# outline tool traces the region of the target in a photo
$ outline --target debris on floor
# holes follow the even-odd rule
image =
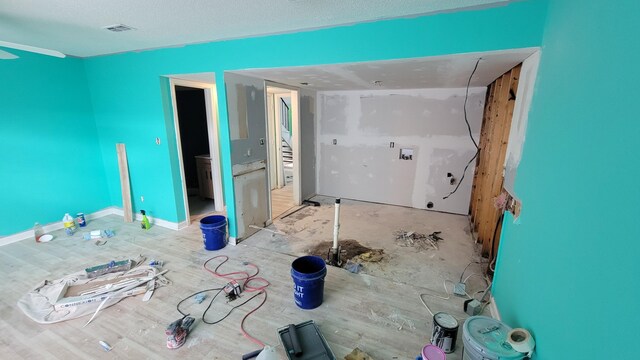
[[[342,250],[341,257],[343,259],[351,259],[361,254],[371,251],[371,248],[366,247],[362,245],[357,241],[352,239],[348,239],[344,240],[340,240],[339,244]],[[308,251],[311,255],[315,255],[320,257],[326,259],[332,247],[333,243],[332,241],[326,241],[318,244],[314,247]]]
[[[344,357],[344,360],[373,360],[373,358],[369,355],[358,348],[355,348],[352,352]]]
[[[371,250],[361,254],[357,256],[357,260],[368,262],[380,262],[384,257],[384,250],[382,249],[371,249]]]
[[[394,233],[396,240],[397,244],[404,247],[413,247],[419,250],[427,250],[431,248],[438,250],[437,244],[444,239],[440,237],[441,231],[436,231],[428,235],[423,234],[412,231],[399,230]]]
[[[360,263],[354,262],[352,260],[348,260],[344,267],[347,271],[352,272],[350,273],[358,274],[363,267],[364,266]]]

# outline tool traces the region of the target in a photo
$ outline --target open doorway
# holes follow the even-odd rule
[[[297,91],[275,86],[267,85],[266,90],[267,114],[268,158],[271,220],[279,217],[297,204],[294,187],[300,182],[295,170],[298,159],[297,151],[294,151],[294,142],[299,141],[299,135],[294,130],[294,117],[298,117],[294,110],[294,97],[297,101]]]
[[[219,155],[217,141],[217,129],[215,93],[215,87],[214,83],[207,83],[171,78],[171,90],[173,105],[177,147],[185,210],[187,223],[211,213],[223,211],[224,207],[222,192]]]

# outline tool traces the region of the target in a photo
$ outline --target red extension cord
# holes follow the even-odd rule
[[[245,271],[241,271],[226,273],[219,273],[218,270],[221,266],[229,260],[229,257],[225,255],[220,255],[209,259],[203,264],[204,269],[216,277],[231,281],[234,280],[242,283],[242,287],[244,292],[260,292],[264,294],[264,297],[261,303],[255,308],[247,313],[241,320],[240,328],[242,333],[247,339],[264,348],[265,344],[259,340],[248,334],[244,328],[244,323],[247,318],[261,307],[267,301],[267,294],[266,289],[270,284],[267,280],[261,277],[256,277],[259,273],[259,268],[254,264],[246,262],[246,265],[254,268],[257,271],[251,275]],[[220,258],[225,258],[222,262],[216,266],[214,270],[207,268],[207,264],[211,261]],[[259,286],[250,286],[249,283],[253,281],[262,282]]]

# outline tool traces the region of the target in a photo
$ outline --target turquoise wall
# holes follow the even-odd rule
[[[93,212],[109,206],[111,202],[106,191],[105,174],[82,60],[68,58],[62,59],[7,49],[21,58],[12,60],[0,60],[0,168],[0,237],[32,228],[36,221],[45,224],[62,220],[64,213]]]
[[[405,58],[539,46],[541,42],[546,6],[543,2],[515,2],[506,7],[377,22],[306,32],[219,42],[182,47],[91,58],[86,60],[86,68],[102,150],[111,203],[121,205],[114,145],[117,141],[126,143],[129,157],[134,207],[139,210],[142,206],[153,215],[169,221],[185,220],[179,184],[175,179],[172,162],[175,155],[175,147],[170,138],[173,133],[171,115],[166,112],[171,107],[163,104],[165,94],[160,87],[162,75],[186,73],[215,72],[217,83],[222,85],[225,71],[249,68],[278,67]],[[224,86],[217,86],[219,105],[223,182],[228,213],[235,214],[231,173],[229,132]],[[229,220],[231,236],[236,234],[235,219],[232,215]],[[155,146],[154,137],[161,137],[162,143]],[[139,195],[145,195],[145,204],[140,203]]]
[[[636,212],[640,202],[640,154],[638,147],[640,124],[636,107],[640,57],[639,26],[640,2],[632,0],[614,2],[553,0],[549,2],[548,19],[545,29],[540,70],[533,99],[523,156],[516,179],[516,192],[523,202],[520,224],[513,224],[511,218],[505,221],[497,265],[494,293],[503,319],[511,324],[531,329],[538,344],[536,359],[635,359],[639,357],[635,338],[638,334],[639,313],[640,234]]]

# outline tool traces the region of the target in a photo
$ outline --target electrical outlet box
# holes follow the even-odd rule
[[[454,285],[453,291],[454,295],[460,296],[462,297],[466,296],[466,285],[463,283],[459,282]]]
[[[475,299],[474,299],[469,302],[469,303],[465,304],[465,312],[470,316],[474,316],[479,315],[482,309],[482,305],[481,302]]]

